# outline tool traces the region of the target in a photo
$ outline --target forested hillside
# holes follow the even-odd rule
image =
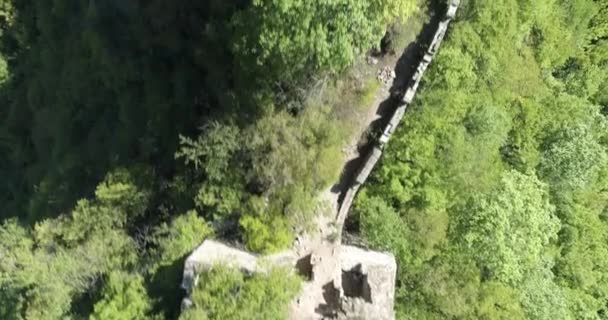
[[[271,252],[290,246],[298,229],[305,229],[315,195],[340,174],[343,132],[329,105],[315,105],[306,99],[310,83],[335,80],[367,51],[377,46],[390,24],[417,11],[418,1],[381,0],[377,1],[190,1],[58,0],[54,1],[0,0],[0,219],[0,319],[177,319],[183,292],[179,287],[184,257],[209,236],[240,243],[255,252]],[[284,318],[285,306],[297,291],[300,280],[281,271],[249,278],[227,270],[207,275],[213,280],[193,296],[199,308],[183,316],[188,319],[240,319],[264,311],[269,317]]]
[[[371,182],[359,196],[354,217],[364,238],[374,247],[389,250],[397,256],[399,267],[397,301],[399,319],[608,319],[608,93],[608,2],[587,0],[560,1],[546,0],[471,1],[463,2],[457,20],[454,24],[402,126],[391,141]]]
[[[308,227],[318,194],[339,177],[350,124],[338,118],[333,104],[351,100],[339,90],[332,99],[309,99],[317,84],[335,85],[368,51],[379,46],[386,30],[398,20],[403,21],[428,4],[419,0],[263,0],[147,1],[105,0],[0,0],[0,320],[98,319],[178,319],[183,291],[179,287],[185,257],[206,238],[220,238],[258,253],[276,252],[289,246],[298,232]],[[395,253],[399,265],[397,301],[398,319],[607,319],[608,311],[608,0],[462,0],[461,9],[405,118],[351,214],[364,240],[371,246]],[[193,295],[194,306],[180,319],[285,319],[286,305],[300,289],[301,279],[281,269],[253,276],[220,268],[203,276]],[[351,95],[369,100],[365,90]]]

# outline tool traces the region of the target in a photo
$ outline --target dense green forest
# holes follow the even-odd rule
[[[608,319],[608,1],[574,0],[569,1],[525,0],[470,1],[465,1],[454,24],[402,126],[391,141],[371,182],[358,197],[355,218],[362,236],[374,247],[389,250],[396,255],[399,267],[397,301],[398,319]]]
[[[300,279],[283,269],[253,276],[222,268],[203,275],[193,294],[194,308],[179,316],[183,291],[179,288],[185,256],[206,238],[219,238],[240,243],[255,252],[274,252],[290,246],[296,233],[307,228],[317,194],[339,178],[342,163],[342,149],[350,126],[339,118],[332,103],[346,99],[337,93],[334,100],[309,99],[314,83],[339,79],[369,50],[378,46],[389,25],[420,10],[427,3],[416,0],[276,0],[136,1],[114,0],[0,0],[0,319],[249,319],[253,313],[264,319],[284,319],[287,303],[299,291]],[[402,126],[388,146],[380,167],[358,198],[353,217],[368,245],[395,253],[399,265],[397,305],[398,319],[608,319],[608,0],[462,0],[461,9]]]

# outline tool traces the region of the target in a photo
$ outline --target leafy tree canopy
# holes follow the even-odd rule
[[[284,319],[287,314],[287,307],[289,303],[298,292],[300,287],[300,279],[286,270],[276,269],[270,271],[266,274],[256,274],[250,277],[246,277],[238,270],[218,266],[209,272],[202,274],[193,293],[193,300],[194,306],[182,315],[180,319],[188,320],[213,319],[230,319],[234,320],[243,319],[251,319],[252,315],[261,319]]]

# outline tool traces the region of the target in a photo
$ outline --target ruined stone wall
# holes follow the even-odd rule
[[[415,73],[409,81],[407,86],[403,94],[400,99],[401,103],[394,112],[390,120],[384,129],[381,137],[373,146],[365,158],[350,186],[346,192],[336,218],[338,225],[343,225],[358,191],[361,186],[367,179],[380,158],[385,144],[389,141],[402,119],[408,106],[412,102],[424,74],[438,50],[445,36],[450,22],[454,18],[461,0],[451,0],[448,5],[448,9],[444,18],[439,24],[432,41],[424,55],[419,63]]]

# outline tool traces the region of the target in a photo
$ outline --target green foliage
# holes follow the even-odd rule
[[[125,228],[132,219],[143,214],[146,208],[148,200],[148,194],[140,190],[135,186],[128,173],[123,169],[109,174],[104,181],[96,189],[96,197],[93,201],[84,199],[79,201],[70,216],[65,216],[58,219],[48,219],[36,224],[35,228],[37,241],[44,245],[52,245],[58,242],[68,245],[74,245],[80,243],[85,239],[118,229]]]
[[[411,256],[407,250],[411,247],[407,240],[402,238],[407,232],[407,225],[399,216],[394,209],[379,197],[369,197],[364,193],[359,193],[357,200],[357,206],[359,209],[361,228],[364,236],[373,246],[385,249],[391,249],[402,259],[410,260]],[[371,227],[376,225],[377,228]]]
[[[193,300],[194,306],[181,315],[180,319],[188,320],[213,319],[225,319],[229,320],[248,319],[285,319],[289,303],[300,290],[300,279],[285,270],[279,269],[273,269],[266,274],[256,274],[250,277],[245,277],[240,271],[218,266],[209,272],[201,275],[198,284],[193,293]]]
[[[520,300],[528,319],[578,319],[573,316],[569,307],[567,298],[562,287],[556,281],[550,269],[551,265],[545,265],[536,270],[527,277],[521,288],[521,296]]]
[[[314,200],[318,192],[327,187],[339,177],[343,156],[341,151],[342,141],[340,133],[340,129],[326,108],[312,106],[301,114],[298,118],[294,118],[283,112],[263,118],[249,132],[251,138],[249,144],[252,151],[251,157],[252,166],[250,175],[253,183],[261,186],[265,196],[271,201],[268,207],[279,209],[294,224],[301,226],[306,224],[315,209]]]
[[[357,91],[358,97],[357,106],[355,107],[362,109],[366,108],[373,104],[377,94],[381,87],[381,82],[376,79],[372,79],[369,83],[365,84],[363,88],[358,93]]]
[[[276,252],[288,247],[293,241],[293,236],[290,231],[288,221],[279,215],[272,216],[263,212],[261,216],[249,215],[244,215],[239,222],[243,230],[243,236],[249,250],[256,252]]]
[[[174,168],[173,155],[178,146],[178,134],[194,133],[199,122],[211,114],[228,113],[236,104],[230,82],[232,56],[227,41],[230,35],[227,25],[235,9],[234,1],[208,1],[204,3],[167,3],[160,1],[126,4],[120,1],[88,2],[61,0],[49,2],[20,1],[15,14],[9,17],[15,19],[14,26],[3,34],[3,42],[10,45],[2,51],[11,55],[9,67],[13,81],[4,88],[8,97],[2,117],[2,130],[9,145],[9,158],[23,173],[15,184],[27,186],[6,197],[18,203],[20,210],[27,210],[32,221],[67,210],[78,199],[89,194],[110,168],[142,161],[168,173]],[[253,109],[242,106],[241,113]],[[3,1],[0,10],[10,1]]]
[[[123,319],[176,318],[183,293],[178,286],[185,256],[214,231],[239,237],[251,251],[274,252],[291,244],[295,232],[305,228],[312,215],[321,213],[316,196],[339,177],[345,129],[322,102],[290,113],[284,99],[298,94],[311,77],[342,72],[360,54],[377,44],[389,23],[414,13],[419,0],[336,1],[303,1],[283,0],[170,2],[0,0],[0,199],[3,204],[0,226],[0,319]],[[404,124],[388,146],[379,169],[356,203],[363,235],[371,245],[395,252],[399,263],[397,307],[401,319],[592,319],[608,315],[607,135],[608,85],[607,1],[501,0],[495,1],[462,1],[462,10],[426,78]],[[249,277],[233,270],[218,269],[204,275],[194,293],[195,306],[182,316],[188,319],[283,319],[287,304],[299,290],[299,280],[281,269]],[[361,104],[370,99],[376,81],[361,91]],[[196,128],[206,122],[196,139]]]
[[[46,2],[3,0],[0,4],[0,96],[5,107],[0,113],[0,143],[7,169],[0,168],[0,172],[16,170],[24,173],[13,177],[0,199],[18,211],[7,215],[18,215],[32,222],[68,211],[75,201],[88,196],[110,168],[141,163],[148,165],[162,178],[183,168],[174,162],[173,156],[182,142],[182,156],[189,161],[195,158],[210,162],[206,169],[210,179],[216,177],[224,162],[220,150],[199,150],[214,157],[185,153],[195,150],[195,142],[178,136],[193,136],[201,123],[235,123],[242,128],[272,108],[273,96],[293,96],[307,78],[314,75],[342,70],[366,50],[378,43],[388,25],[398,17],[405,18],[417,9],[418,0],[345,1],[338,3],[327,1],[307,3],[281,0],[244,2],[215,0],[193,3],[166,2],[159,0],[126,4],[120,1],[88,2],[61,0]],[[235,209],[217,195],[244,183],[237,178],[221,188],[215,182],[197,201],[220,215]],[[235,150],[230,140],[217,141],[234,134],[235,127],[222,127],[227,133],[217,133],[218,125],[213,124],[198,141],[216,142],[215,147]],[[238,193],[234,193],[229,202],[239,202]]]
[[[0,267],[0,281],[3,291],[12,296],[1,303],[1,312],[11,312],[6,316],[19,318],[21,314],[26,319],[56,319],[68,316],[71,312],[71,302],[79,295],[93,289],[94,285],[101,275],[111,270],[126,268],[134,264],[137,258],[134,241],[129,237],[124,229],[131,215],[139,215],[146,206],[146,193],[138,190],[123,170],[108,175],[107,179],[97,188],[97,197],[91,201],[81,200],[70,215],[65,215],[58,218],[45,220],[37,224],[33,231],[23,227],[13,221],[5,222],[0,229],[0,234],[3,240],[0,246],[0,254],[3,258]],[[4,307],[14,303],[10,310]]]
[[[157,0],[142,2],[58,0],[49,2],[0,0],[0,119],[0,200],[3,204],[0,252],[0,319],[35,319],[92,318],[139,319],[158,314],[175,319],[183,293],[178,287],[184,257],[217,228],[220,234],[240,237],[250,249],[262,252],[278,251],[292,243],[294,232],[306,228],[317,208],[317,194],[337,180],[341,166],[343,134],[328,106],[310,106],[291,115],[283,98],[301,90],[299,86],[312,76],[338,73],[354,61],[356,57],[377,44],[389,23],[415,12],[418,1],[381,0],[368,3],[359,1],[304,3],[288,1],[237,1],[169,2]],[[247,279],[250,310],[254,310],[268,284],[257,278]],[[286,277],[276,280],[269,289],[283,305],[295,289]],[[256,311],[268,318],[278,317],[278,307]],[[192,139],[201,123],[206,123],[198,137]],[[363,98],[369,99],[372,85]]]
[[[198,216],[196,211],[192,210],[182,215],[177,216],[171,223],[171,225],[163,224],[156,228],[154,237],[157,247],[157,252],[154,254],[160,265],[169,264],[189,253],[205,239],[212,235],[213,231],[207,222]]]
[[[182,277],[185,258],[190,253],[207,238],[213,235],[213,231],[209,224],[193,210],[173,218],[170,224],[164,223],[156,227],[150,240],[154,245],[154,249],[150,250],[148,254],[151,265],[148,270],[150,278],[147,284],[150,289],[150,294],[157,300],[153,309],[164,314],[167,319],[176,318],[179,313],[180,301],[183,295],[183,290],[179,287]]]
[[[305,228],[316,209],[315,205],[318,192],[328,187],[330,183],[337,180],[340,173],[342,155],[341,148],[343,140],[335,120],[326,108],[310,107],[295,117],[284,111],[267,114],[252,125],[240,130],[229,124],[213,123],[206,127],[196,140],[182,137],[182,149],[175,155],[194,167],[194,172],[200,182],[195,202],[204,216],[210,220],[222,222],[232,218],[238,218],[244,240],[249,249],[260,252],[272,252],[285,248],[292,242],[294,228]]]
[[[554,207],[550,204],[548,195],[543,184],[534,177],[527,176],[515,171],[510,171],[505,174],[498,189],[486,196],[473,197],[461,224],[458,228],[462,234],[457,235],[464,240],[467,246],[467,251],[473,252],[487,278],[510,284],[517,284],[525,281],[524,276],[536,267],[542,257],[543,250],[556,238],[560,227],[558,219],[554,216]]]
[[[417,9],[418,0],[393,0],[365,1],[347,0],[338,2],[326,0],[311,2],[287,0],[255,0],[250,8],[237,14],[233,20],[236,29],[234,45],[234,50],[242,69],[249,71],[243,81],[251,81],[252,75],[265,73],[262,79],[273,86],[276,80],[293,85],[303,78],[319,71],[339,72],[352,63],[357,56],[374,46],[378,45],[388,26],[398,17],[405,19]]]
[[[306,228],[317,208],[317,194],[337,180],[341,168],[343,133],[329,107],[319,104],[288,113],[284,97],[301,92],[300,85],[315,75],[336,74],[352,63],[356,57],[377,44],[389,24],[416,11],[418,0],[397,0],[302,3],[295,1],[237,1],[169,2],[157,0],[142,2],[58,0],[48,2],[0,0],[0,119],[0,201],[7,208],[0,213],[0,261],[0,319],[143,319],[158,314],[175,319],[183,293],[178,287],[184,257],[217,228],[219,234],[240,237],[250,249],[262,252],[278,251],[292,243],[294,232]],[[296,293],[293,277],[273,272],[270,280],[260,277],[242,280],[248,310],[267,318],[280,318],[287,300]],[[361,94],[365,101],[376,88],[376,82]],[[201,123],[206,123],[198,137],[192,139]]]
[[[180,137],[181,143],[181,148],[176,154],[176,158],[183,158],[186,164],[194,165],[195,172],[202,174],[204,179],[195,198],[196,205],[204,212],[212,214],[213,218],[218,220],[228,217],[239,207],[243,197],[243,186],[244,182],[243,167],[236,155],[243,142],[238,128],[231,125],[223,125],[216,122],[208,125],[196,141],[185,137]]]
[[[131,241],[123,232],[107,232],[102,235],[98,234],[87,239],[83,239],[82,244],[68,248],[59,245],[28,248],[2,245],[3,256],[19,257],[17,264],[9,261],[0,268],[3,289],[17,294],[13,301],[21,301],[28,302],[14,305],[13,315],[24,314],[26,319],[56,319],[68,313],[71,300],[78,294],[90,289],[96,278],[102,273],[113,268],[119,268],[133,260],[132,252],[133,248]],[[24,235],[22,230],[20,236],[28,238],[17,240],[21,243],[33,243],[30,235]],[[4,225],[5,230],[15,229],[14,225]],[[23,257],[25,253],[20,250],[27,250],[28,255]],[[5,300],[8,305],[12,300]]]
[[[476,313],[479,319],[525,319],[525,315],[519,302],[518,299],[517,291],[499,282],[490,282],[484,284],[480,292],[478,309]]]
[[[22,319],[21,312],[24,307],[24,299],[19,284],[19,280],[14,277],[15,273],[20,273],[21,264],[32,261],[34,259],[32,250],[33,242],[26,230],[20,226],[14,221],[6,221],[0,227],[0,298],[0,317],[4,319],[9,319],[13,320]]]
[[[5,29],[14,23],[15,15],[16,14],[12,0],[3,0],[1,1],[0,2],[0,17],[1,21],[0,25],[2,29]]]
[[[399,262],[397,309],[401,319],[595,319],[605,317],[608,300],[605,276],[607,256],[605,211],[608,205],[605,189],[607,176],[606,103],[606,54],[602,52],[606,1],[579,0],[566,2],[501,0],[492,2],[472,1],[463,2],[459,15],[428,73],[405,122],[390,141],[378,169],[355,203],[362,234],[372,246],[393,251]]]
[[[176,154],[176,158],[183,158],[186,164],[193,164],[196,170],[200,168],[208,180],[217,181],[224,179],[223,175],[230,169],[231,159],[233,155],[239,148],[239,130],[237,127],[228,125],[224,126],[215,121],[207,126],[203,132],[196,141],[180,135],[180,140],[181,148]]]
[[[152,319],[149,315],[151,308],[150,300],[144,287],[143,278],[138,275],[131,275],[118,272],[111,272],[108,277],[104,285],[102,292],[103,297],[95,305],[94,312],[91,316],[92,320],[112,319],[123,320],[137,320]]]
[[[590,22],[590,29],[587,36],[588,38],[587,46],[591,59],[598,64],[605,63],[608,59],[608,2],[604,0],[594,2],[597,7],[598,7],[593,16]]]
[[[608,165],[608,156],[606,152],[606,147],[601,144],[598,138],[606,132],[606,121],[602,116],[598,115],[586,123],[565,128],[551,137],[545,148],[541,164],[540,171],[561,195],[574,190],[585,190],[595,183]]]

